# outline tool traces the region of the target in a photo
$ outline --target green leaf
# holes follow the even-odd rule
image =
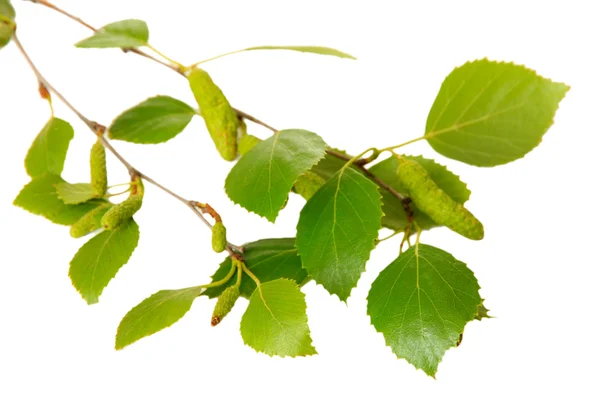
[[[55,223],[63,225],[72,225],[84,215],[91,210],[106,202],[100,199],[96,199],[85,203],[74,205],[68,205],[58,198],[57,192],[55,186],[65,181],[59,176],[51,173],[47,173],[31,180],[31,182],[24,187],[15,200],[13,204],[26,210],[34,214],[42,216]]]
[[[447,194],[454,200],[463,205],[469,198],[471,193],[466,184],[461,181],[459,177],[450,171],[444,166],[439,164],[433,160],[418,156],[403,155],[408,159],[416,160],[427,171],[434,182]],[[403,229],[407,226],[407,217],[402,204],[399,199],[381,187],[380,192],[382,196],[384,217],[381,223],[386,227],[396,230]],[[397,173],[398,161],[395,157],[390,157],[369,168],[371,172],[385,183],[401,194],[407,197],[407,192],[400,182],[396,174]],[[417,223],[424,230],[439,226],[425,214],[412,205],[414,216]]]
[[[119,350],[145,337],[153,334],[172,325],[184,316],[190,309],[194,300],[200,293],[203,288],[197,287],[184,288],[186,289],[160,291],[147,298],[129,311],[122,320],[117,330],[115,348]]]
[[[332,48],[327,47],[315,46],[255,46],[257,47],[252,47],[241,50],[240,52],[244,51],[261,50],[288,50],[295,51],[318,54],[323,55],[334,56],[342,58],[353,59],[357,59],[351,55]]]
[[[67,182],[64,182],[56,184],[56,189],[58,198],[62,200],[65,204],[69,204],[69,205],[82,203],[90,200],[95,197],[92,189],[92,185],[88,183],[81,183],[71,184]]]
[[[241,332],[244,343],[256,350],[272,356],[303,356],[317,354],[312,344],[306,312],[306,303],[303,294],[295,282],[285,279],[279,279],[261,284],[261,288],[254,291],[250,299],[248,307],[241,320]]]
[[[381,223],[382,214],[380,196],[376,185],[352,168],[343,168],[318,191],[306,204],[301,212],[297,228],[297,238],[296,242],[304,267],[313,279],[324,286],[330,293],[335,294],[342,300],[346,300],[357,283],[373,248]]]
[[[104,289],[122,266],[126,264],[137,246],[139,238],[139,229],[136,223],[131,219],[116,229],[102,232],[89,240],[82,246],[71,261],[69,275],[74,286],[89,305],[97,303],[99,297]]]
[[[373,284],[369,293],[367,310],[373,325],[377,331],[383,333],[386,343],[399,358],[403,358],[429,375],[434,376],[446,350],[456,346],[467,322],[474,319],[482,302],[477,281],[471,270],[464,264],[445,251],[428,245],[419,244],[410,248],[383,270]]]
[[[59,175],[62,173],[69,145],[74,135],[73,129],[69,123],[53,116],[45,125],[33,142],[29,150],[25,159],[25,166],[28,174],[32,177],[37,177],[47,172]]]
[[[76,46],[80,48],[133,48],[143,46],[147,44],[149,37],[149,32],[147,24],[143,21],[135,19],[129,19],[112,23],[104,26],[99,29],[91,36],[77,43]]]
[[[454,70],[444,81],[428,116],[425,137],[433,148],[442,155],[473,165],[486,167],[504,164],[521,158],[540,143],[544,134],[552,124],[559,103],[569,90],[569,86],[549,80],[537,75],[535,71],[511,63],[495,62],[484,59],[468,63]]]
[[[331,179],[347,162],[347,161],[330,154],[326,154],[324,158],[317,163],[310,171],[320,176],[326,180]],[[341,153],[345,153],[344,151],[336,150]]]
[[[110,138],[125,141],[142,144],[154,144],[164,142],[170,140],[183,131],[195,114],[194,109],[185,103],[168,96],[158,96],[148,99],[124,112],[115,119],[111,125],[108,133]]]
[[[227,177],[225,187],[228,195],[232,201],[239,204],[246,209],[262,216],[273,222],[284,205],[296,179],[324,157],[326,145],[318,135],[308,131],[295,129],[277,132],[271,137],[259,143],[241,158],[233,168]]]
[[[299,284],[305,280],[307,276],[307,272],[303,269],[295,244],[295,239],[291,238],[283,238],[279,239],[264,239],[249,243],[244,246],[243,260],[248,267],[262,283],[282,278],[291,279],[295,281]],[[240,292],[243,297],[249,298],[257,287],[254,281],[244,273],[242,277],[240,288]],[[231,258],[227,257],[212,277],[212,281],[218,281],[225,277],[231,268]],[[206,289],[202,294],[212,298],[217,297],[228,287],[235,283],[237,277],[233,277],[230,281],[222,286]]]

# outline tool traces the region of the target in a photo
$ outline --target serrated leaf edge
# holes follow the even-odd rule
[[[318,355],[316,347],[314,346],[309,323],[307,311],[308,306],[306,300],[306,296],[304,292],[302,292],[301,287],[294,280],[287,278],[280,278],[265,283],[273,282],[279,280],[283,280],[290,281],[296,285],[304,300],[304,313],[306,316],[306,321],[308,328],[308,336],[310,340],[309,344],[312,349],[315,353],[310,353],[295,355],[282,355],[260,351],[255,349],[248,344],[242,339],[244,345],[252,349],[258,354],[263,354],[268,356],[271,358],[276,357],[284,359],[290,357],[288,358],[308,357]],[[241,319],[240,322],[240,335],[242,335],[241,326]],[[257,290],[256,288],[253,292],[253,295]],[[265,307],[269,308],[265,303]],[[248,297],[248,302],[250,299]]]

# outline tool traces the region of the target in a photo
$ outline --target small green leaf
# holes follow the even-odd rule
[[[110,138],[125,141],[142,144],[154,144],[168,141],[183,131],[195,114],[194,109],[185,103],[168,96],[158,96],[148,99],[137,105],[125,111],[114,120],[109,129],[108,134]]]
[[[129,19],[112,23],[104,26],[99,29],[91,36],[77,43],[76,46],[80,48],[133,48],[143,46],[147,44],[149,37],[149,32],[147,24],[143,21],[135,19]]]
[[[324,286],[330,293],[335,294],[342,300],[346,300],[357,283],[374,246],[381,223],[382,214],[380,196],[376,185],[352,168],[343,168],[323,186],[318,191],[306,204],[301,212],[297,228],[297,245],[304,267],[313,279]]]
[[[74,286],[89,305],[97,303],[102,291],[115,276],[120,268],[127,263],[138,243],[139,237],[139,229],[136,223],[131,219],[116,229],[102,232],[89,240],[82,246],[71,261],[69,275]]]
[[[445,251],[428,245],[419,244],[410,248],[383,270],[374,282],[369,293],[367,311],[376,330],[383,333],[386,343],[399,358],[403,358],[429,375],[434,376],[445,352],[449,349],[456,346],[467,322],[474,319],[482,302],[479,292],[479,286],[473,272],[464,264]]]
[[[70,205],[66,204],[59,199],[55,186],[65,181],[59,176],[51,173],[47,173],[31,180],[31,182],[24,187],[15,200],[13,204],[26,210],[34,214],[42,216],[55,223],[63,225],[72,225],[88,212],[100,205],[105,203],[105,200],[95,199],[82,204]]]
[[[282,278],[290,279],[295,281],[299,284],[306,279],[308,273],[303,269],[295,244],[295,239],[291,238],[283,238],[279,239],[264,239],[249,243],[244,246],[243,260],[248,267],[262,283]],[[249,298],[257,287],[254,281],[244,273],[242,277],[240,288],[240,292],[243,297]],[[231,258],[227,257],[212,277],[212,281],[218,281],[225,277],[231,268]],[[236,278],[232,278],[228,283],[218,287],[210,288],[204,291],[203,294],[211,298],[217,297],[228,287],[235,283]]]
[[[466,63],[453,71],[444,81],[428,116],[425,137],[433,148],[442,155],[473,165],[489,167],[504,164],[521,158],[540,143],[544,134],[552,124],[559,103],[569,90],[569,86],[543,78],[534,71],[525,67],[503,62],[495,62],[484,59]]]
[[[270,355],[295,357],[316,354],[316,350],[312,345],[306,312],[306,303],[303,294],[295,282],[287,279],[279,279],[261,284],[261,288],[255,290],[250,299],[249,305],[241,320],[241,332],[244,343],[256,350]]]
[[[122,320],[117,330],[115,348],[119,350],[145,337],[153,334],[172,325],[183,317],[190,309],[194,300],[200,293],[203,288],[197,287],[184,288],[186,289],[160,291],[147,298],[129,311]]]
[[[326,145],[318,135],[304,130],[284,130],[276,133],[271,137],[259,143],[241,158],[232,169],[226,180],[225,189],[232,201],[239,204],[246,209],[262,216],[273,222],[286,201],[289,193],[298,177],[317,163],[325,154]]]
[[[418,156],[402,155],[406,158],[417,162],[426,170],[433,181],[447,194],[456,202],[463,204],[469,199],[471,193],[466,184],[461,181],[459,177],[450,171],[444,166],[439,164],[433,160]],[[404,229],[407,225],[407,217],[402,204],[394,195],[382,188],[379,189],[382,196],[384,217],[381,223],[386,227],[396,230]],[[390,157],[369,168],[369,171],[402,195],[407,196],[408,192],[403,186],[397,176],[398,160],[394,157]],[[427,230],[439,226],[428,216],[412,205],[415,220],[421,229]]]
[[[47,172],[59,175],[62,173],[69,145],[74,135],[73,129],[69,123],[53,116],[45,125],[35,139],[30,148],[25,159],[25,166],[28,174],[32,177],[37,177]]]
[[[62,200],[66,204],[72,205],[73,204],[77,204],[89,201],[95,197],[92,189],[92,185],[88,183],[81,183],[71,184],[67,182],[64,182],[56,184],[56,189],[58,198]]]
[[[353,59],[357,59],[351,55],[332,48],[319,46],[257,46],[256,47],[252,47],[239,51],[266,50],[287,50],[303,52],[323,55],[334,56],[342,58]]]

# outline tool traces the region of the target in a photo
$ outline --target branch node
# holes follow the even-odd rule
[[[90,121],[90,127],[95,134],[99,137],[103,137],[105,133],[107,130],[106,126],[105,126],[94,121]]]

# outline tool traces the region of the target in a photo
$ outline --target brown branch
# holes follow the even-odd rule
[[[213,229],[211,223],[204,217],[202,212],[197,209],[195,202],[184,198],[135,168],[121,155],[118,152],[106,138],[106,127],[94,121],[89,119],[78,110],[50,83],[44,77],[33,62],[17,37],[16,33],[13,33],[12,39],[36,77],[39,83],[46,89],[51,92],[63,102],[80,120],[84,122],[89,129],[100,139],[105,148],[111,152],[125,167],[131,176],[138,176],[180,201],[192,210],[202,221],[209,229]],[[227,250],[230,256],[237,258],[239,256],[236,251],[243,252],[243,248],[227,242]]]
[[[367,169],[364,165],[370,162],[367,158],[354,163],[355,166],[382,188],[390,193],[400,201],[404,207],[409,207],[410,199],[404,196],[395,190],[389,185],[384,182]],[[185,73],[180,68],[169,63],[161,60],[137,48],[121,48],[125,52],[130,52],[159,63],[168,68],[185,77]],[[30,0],[31,2],[45,6],[54,10],[85,26],[96,33],[97,29],[80,18],[73,15],[63,10],[51,3],[45,0]],[[249,114],[238,109],[234,108],[235,112],[239,117],[255,123],[274,132],[278,131],[276,128]],[[352,157],[332,149],[327,149],[327,154],[337,157],[348,162]],[[407,213],[409,217],[412,215],[408,210]]]

